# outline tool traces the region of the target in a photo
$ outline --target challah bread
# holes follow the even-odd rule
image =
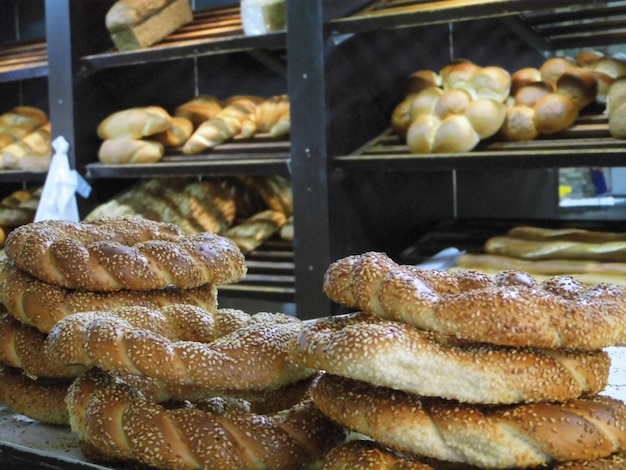
[[[189,0],[117,0],[105,15],[105,24],[113,42],[119,51],[128,51],[148,47],[160,41],[183,25],[193,21],[193,14]]]
[[[405,96],[416,94],[429,87],[441,87],[442,83],[440,75],[436,72],[432,70],[419,70],[410,74],[407,80],[405,91]]]
[[[269,98],[263,101],[255,107],[254,113],[251,113],[242,120],[241,129],[241,135],[245,138],[250,138],[258,133],[269,133],[271,137],[281,137],[287,135],[290,130],[290,105],[288,95],[278,95]]]
[[[541,72],[538,68],[534,67],[525,67],[514,71],[511,75],[511,84],[510,95],[514,96],[520,88],[531,83],[541,82]]]
[[[564,73],[577,67],[575,60],[571,57],[567,56],[555,56],[557,57],[552,57],[544,61],[541,65],[539,69],[541,73],[541,80],[547,82],[555,88],[558,78]]]
[[[237,282],[246,275],[245,257],[233,242],[216,234],[202,233],[195,235],[187,235],[176,226],[137,217],[121,217],[83,222],[73,222],[53,220],[36,222],[18,227],[9,234],[5,244],[6,256],[15,263],[17,267],[47,283],[66,288],[96,291],[135,290],[150,290],[173,286],[184,288],[193,288],[209,283],[217,285]]]
[[[123,138],[136,139],[140,139],[169,129],[171,125],[171,117],[165,109],[159,106],[144,106],[131,108],[118,111],[111,114],[101,121],[97,129],[97,134],[102,140]]]
[[[161,143],[165,147],[179,147],[183,145],[191,135],[193,133],[194,127],[193,123],[187,118],[173,115],[170,128],[162,132],[152,135],[151,139]]]
[[[98,151],[98,158],[102,163],[114,165],[119,164],[139,164],[154,163],[160,161],[164,154],[164,148],[163,144],[155,140],[122,138],[104,140],[101,144]]]
[[[4,167],[12,169],[37,169],[44,172],[49,166],[52,155],[50,128],[50,124],[48,123],[41,126],[29,133],[19,140],[11,144],[4,147],[0,150],[1,162]],[[40,164],[33,164],[38,160]]]
[[[48,118],[45,112],[38,108],[30,106],[18,106],[13,108],[9,111],[5,112],[0,115],[0,125],[10,127],[18,125],[27,125],[29,130],[33,130],[48,123]]]
[[[588,288],[574,278],[562,276],[552,278],[539,285],[528,273],[505,271],[493,277],[472,270],[450,273],[397,264],[383,253],[369,252],[344,258],[331,263],[324,276],[324,291],[330,299],[340,304],[393,320],[404,321],[417,327],[468,340],[514,346],[528,346],[546,348],[577,348],[589,350],[626,344],[626,331],[623,320],[626,290],[612,285],[600,285]],[[571,286],[572,294],[565,297],[550,286]]]
[[[187,141],[182,148],[183,153],[188,154],[196,154],[206,149],[212,148],[234,137],[240,133],[243,121],[255,112],[255,108],[265,99],[255,96],[235,96],[226,101],[224,107],[215,117],[204,122],[198,127]]]
[[[75,377],[84,371],[83,367],[65,363],[57,357],[45,355],[44,346],[46,335],[33,327],[22,323],[6,312],[1,312],[0,317],[0,362],[6,365],[23,371],[31,377],[41,377],[70,378]]]
[[[240,223],[231,227],[225,231],[223,235],[233,241],[244,254],[252,251],[258,247],[265,241],[270,238],[280,230],[286,223],[286,217],[284,213],[269,209],[256,214]]]
[[[323,319],[304,327],[290,351],[290,359],[298,365],[423,396],[433,396],[465,402],[489,404],[515,403],[552,400],[565,400],[599,392],[606,387],[610,363],[608,355],[602,351],[558,351],[511,348],[461,342],[451,338],[422,330],[406,324],[383,319],[361,312],[344,316]]]
[[[185,289],[169,288],[147,291],[132,291],[126,290],[102,293],[83,290],[70,290],[53,286],[38,280],[19,269],[9,260],[0,260],[0,297],[9,313],[21,322],[34,327],[47,334],[56,322],[69,315],[85,311],[106,311],[125,306],[133,305],[157,308],[173,304],[190,304],[199,306],[208,311],[215,311],[217,307],[217,288],[210,284],[194,289]]]
[[[275,389],[311,376],[314,371],[291,363],[288,358],[287,348],[302,327],[302,323],[293,317],[283,314],[258,314],[250,321],[236,330],[209,342],[178,340],[174,341],[152,330],[132,325],[133,318],[122,318],[110,312],[79,312],[61,319],[51,330],[46,341],[46,354],[57,356],[68,363],[98,368],[116,373],[150,377],[166,383],[200,386],[210,390],[250,390]]]
[[[591,72],[581,67],[577,67],[566,71],[557,78],[555,90],[560,94],[570,99],[579,110],[584,108],[592,103],[596,101],[599,85],[595,75]]]
[[[608,457],[612,454],[623,451],[626,444],[626,405],[617,399],[599,396],[558,403],[539,403],[490,407],[462,404],[434,398],[430,399],[324,373],[312,390],[313,400],[320,410],[336,422],[351,430],[364,435],[392,449],[451,462],[462,462],[484,468],[523,468],[546,465],[556,461],[593,460]]]
[[[227,409],[207,411],[190,406],[171,409],[150,401],[141,393],[110,375],[92,371],[76,380],[69,389],[67,400],[71,427],[80,439],[88,443],[109,459],[138,462],[158,468],[192,469],[197,468],[223,468],[249,470],[264,468],[283,470],[304,468],[318,460],[346,437],[344,431],[321,413],[310,400],[306,399],[290,408],[274,414],[260,415]]]
[[[21,370],[0,364],[0,403],[8,407],[14,412],[43,423],[68,426],[69,422],[69,414],[65,402],[70,382],[60,381],[47,381],[30,377],[25,374]]]
[[[176,107],[174,112],[174,116],[184,118],[190,120],[195,128],[204,122],[216,117],[223,108],[223,104],[222,101],[213,96],[201,94],[196,96],[190,100]]]
[[[432,86],[425,89],[419,92],[409,95],[394,108],[391,118],[391,125],[395,132],[400,136],[405,137],[410,126],[417,117],[421,115],[427,115],[432,114],[436,104],[441,96],[444,92],[441,88]]]
[[[501,67],[495,66],[489,66],[481,67],[467,60],[457,60],[451,62],[443,67],[440,72],[442,87],[444,91],[455,89],[463,90],[467,92],[472,99],[492,99],[499,102],[504,102],[509,95],[511,86],[511,77],[508,71]]]
[[[565,240],[526,240],[508,236],[497,236],[489,238],[485,243],[484,248],[486,253],[510,256],[528,260],[566,259],[617,262],[626,262],[626,241],[617,241],[597,243]]]

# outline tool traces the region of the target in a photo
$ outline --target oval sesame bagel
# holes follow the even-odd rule
[[[385,318],[402,321],[418,327],[469,340],[513,346],[528,346],[544,348],[575,348],[592,350],[610,346],[626,346],[626,288],[608,284],[586,287],[570,275],[550,277],[540,284],[528,274],[523,272],[504,271],[492,277],[477,271],[457,271],[451,273],[398,264],[382,253],[369,252],[359,255],[352,255],[332,263],[324,275],[324,291],[331,300],[348,307],[368,312]],[[570,286],[567,297],[561,295],[561,289],[553,287],[561,284]]]
[[[290,359],[298,365],[417,394],[458,400],[464,402],[496,404],[570,399],[586,394],[598,393],[607,386],[611,359],[605,351],[559,350],[543,350],[535,348],[514,348],[481,343],[469,343],[450,337],[418,329],[410,325],[383,319],[363,312],[321,319],[304,327],[290,347]]]
[[[46,340],[46,351],[48,355],[57,356],[68,363],[98,368],[116,373],[146,376],[168,383],[197,385],[214,390],[250,390],[275,389],[313,375],[316,371],[295,365],[289,361],[287,348],[302,327],[302,321],[285,314],[259,313],[251,316],[250,321],[234,331],[209,342],[173,340],[142,325],[134,326],[132,318],[121,318],[110,312],[80,312],[62,319],[52,328]]]
[[[53,220],[35,222],[21,226],[10,233],[5,244],[6,255],[21,269],[44,282],[66,288],[96,291],[139,290],[151,290],[173,286],[181,288],[194,288],[209,283],[217,285],[237,282],[245,276],[246,269],[244,256],[235,244],[227,238],[206,232],[195,235],[187,235],[175,225],[152,221],[139,217],[118,217],[87,222],[72,222]]]
[[[542,466],[556,461],[591,460],[603,458],[624,450],[626,446],[626,404],[613,398],[600,396],[557,403],[541,403],[495,406],[461,404],[436,398],[427,398],[332,375],[324,374],[311,391],[315,403],[322,412],[338,423],[395,450],[452,462],[462,462],[484,468],[498,469]]]
[[[329,452],[324,459],[320,470],[434,470],[433,466],[417,461],[413,461],[402,457],[381,445],[373,441],[367,440],[351,440],[338,445]]]
[[[239,410],[208,411],[190,406],[171,409],[149,400],[143,394],[112,376],[95,369],[77,379],[70,388],[67,401],[72,430],[84,441],[96,448],[101,455],[116,460],[141,462],[155,468],[184,469],[255,470],[265,468],[277,470],[303,469],[323,456],[345,438],[345,432],[318,410],[308,397],[290,408],[271,414],[246,413]]]
[[[21,322],[34,327],[45,333],[49,332],[56,322],[69,315],[85,311],[105,311],[126,306],[140,306],[156,308],[174,304],[189,304],[198,306],[210,312],[217,310],[217,287],[211,284],[206,284],[194,289],[169,288],[145,291],[133,291],[127,290],[112,292],[97,292],[69,289],[53,286],[34,278],[18,268],[9,260],[0,260],[0,297],[9,313]]]

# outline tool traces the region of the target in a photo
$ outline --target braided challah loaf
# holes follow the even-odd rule
[[[123,289],[144,291],[174,286],[182,288],[194,288],[209,283],[217,285],[238,282],[246,274],[245,257],[233,242],[224,237],[208,233],[187,236],[183,231],[174,225],[152,221],[138,217],[120,217],[86,222],[42,221],[20,226],[8,235],[5,246],[7,256],[21,269],[44,282],[62,287],[95,291],[114,291]]]
[[[618,452],[624,452],[626,445],[626,405],[619,400],[601,396],[558,403],[540,403],[491,407],[461,404],[435,398],[430,399],[324,373],[311,392],[315,403],[323,413],[349,429],[367,436],[384,445],[396,450],[452,462],[463,462],[483,468],[501,469],[540,466],[556,461],[591,460],[607,457]]]

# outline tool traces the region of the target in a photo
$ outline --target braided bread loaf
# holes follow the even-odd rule
[[[193,289],[168,288],[148,291],[131,291],[125,290],[114,292],[95,292],[80,290],[70,290],[53,286],[35,279],[16,267],[9,259],[0,260],[0,297],[10,314],[23,323],[34,327],[47,334],[59,320],[77,312],[92,311],[106,311],[125,306],[140,306],[156,308],[174,304],[189,304],[198,306],[209,312],[214,312],[217,308],[217,287],[209,284]]]
[[[320,470],[350,470],[363,469],[392,470],[433,470],[433,466],[417,461],[410,461],[399,456],[390,450],[370,440],[358,439],[360,440],[350,440],[335,447],[324,457],[323,464]]]
[[[586,288],[581,282],[567,276],[551,278],[540,285],[528,274],[520,272],[504,272],[494,278],[476,271],[463,271],[451,273],[398,265],[383,253],[371,252],[339,259],[329,266],[324,279],[324,292],[335,302],[387,318],[406,322],[423,329],[432,330],[472,341],[489,342],[512,346],[530,346],[546,348],[568,348],[597,349],[609,346],[626,345],[625,312],[626,290],[617,286],[603,285]]]
[[[418,329],[409,325],[383,319],[361,312],[340,317],[330,317],[305,326],[291,346],[290,358],[297,365],[426,396],[434,396],[466,402],[490,404],[573,399],[582,395],[598,393],[607,386],[610,363],[609,355],[603,351],[547,350],[514,348],[464,342]]]
[[[626,446],[626,405],[619,400],[601,396],[558,403],[541,403],[492,407],[459,404],[439,399],[426,399],[418,396],[336,376],[325,374],[319,380],[311,392],[315,403],[323,413],[349,429],[365,435],[393,449],[452,462],[464,462],[484,468],[520,468],[544,465],[554,461],[591,460],[607,457],[616,452],[623,452]]]
[[[49,284],[72,289],[84,289],[94,291],[114,291],[124,289],[144,291],[172,286],[189,289],[209,283],[217,285],[239,281],[246,274],[245,257],[232,241],[209,232],[187,237],[182,230],[173,225],[152,221],[138,217],[120,217],[86,222],[70,222],[53,220],[36,222],[19,227],[7,237],[5,248],[7,256],[21,269]]]
[[[79,364],[119,373],[147,376],[167,383],[182,384],[193,384],[215,390],[249,390],[277,388],[312,375],[314,371],[291,364],[287,356],[288,343],[295,338],[303,325],[296,318],[281,314],[256,314],[246,325],[211,342],[185,341],[175,341],[148,328],[150,322],[135,326],[133,318],[122,318],[110,312],[81,312],[69,316],[59,321],[50,332],[46,341],[47,354],[58,357],[70,364]]]
[[[345,438],[343,430],[326,418],[308,399],[286,410],[270,415],[258,415],[238,411],[212,412],[190,407],[169,409],[147,400],[146,396],[113,377],[94,370],[78,378],[70,387],[67,402],[72,430],[83,440],[95,447],[102,454],[112,459],[139,461],[157,468],[184,469],[204,468],[250,470],[265,468],[280,470],[303,468],[321,458],[334,446]]]

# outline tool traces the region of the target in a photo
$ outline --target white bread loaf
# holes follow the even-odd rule
[[[164,147],[162,143],[146,139],[135,139],[121,138],[119,139],[108,139],[103,141],[98,152],[98,157],[101,162],[105,164],[128,164],[153,163],[161,160],[164,154]]]
[[[102,140],[122,138],[138,139],[168,130],[171,125],[171,117],[167,111],[159,106],[146,106],[144,107],[135,107],[122,110],[113,113],[106,117],[99,125],[97,129],[97,134]]]
[[[160,41],[183,25],[193,21],[193,14],[189,0],[118,0],[106,14],[105,23],[107,28],[116,47],[121,51],[133,50],[148,47]]]

